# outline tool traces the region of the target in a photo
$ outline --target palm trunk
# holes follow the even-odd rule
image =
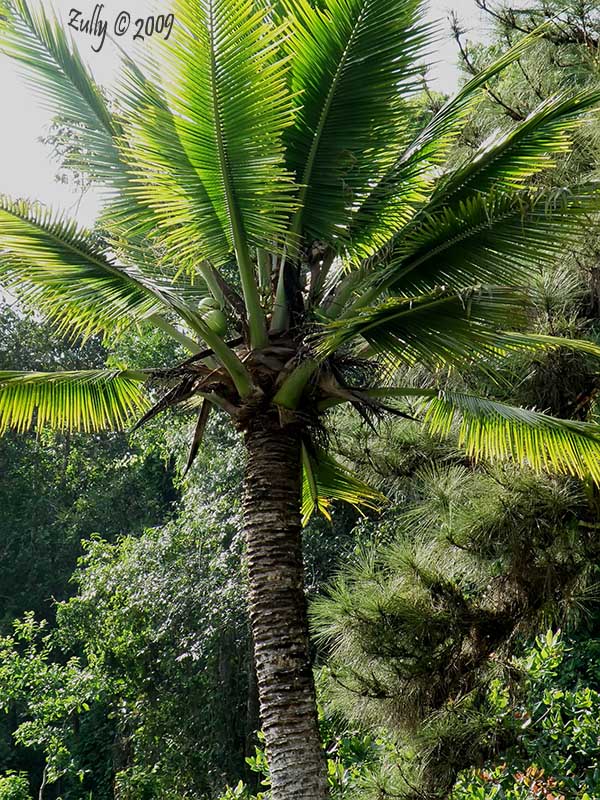
[[[244,513],[249,585],[249,610],[254,642],[262,728],[265,735],[272,782],[272,800],[324,800],[329,797],[324,758],[318,727],[314,684],[310,660],[306,600],[304,590],[300,509],[301,475],[300,438],[298,430],[292,426],[282,428],[275,413],[254,418],[246,433],[247,465],[244,493]]]

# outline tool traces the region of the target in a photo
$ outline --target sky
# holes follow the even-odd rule
[[[98,207],[98,198],[92,191],[81,200],[70,187],[57,183],[55,179],[57,167],[49,155],[49,148],[38,140],[46,133],[53,113],[41,107],[39,99],[19,74],[14,63],[8,57],[0,55],[0,89],[4,118],[0,127],[0,193],[15,197],[35,199],[75,216],[82,225],[92,226]],[[430,74],[433,88],[450,93],[457,85],[458,77],[456,44],[451,37],[447,18],[450,11],[455,11],[473,39],[485,35],[485,21],[472,0],[430,0],[429,18],[439,21],[439,40],[431,57],[433,64]],[[136,18],[168,11],[168,0],[157,0],[153,3],[128,0],[104,0],[101,16],[113,28],[120,13],[130,14],[131,24],[127,33],[120,38],[120,43],[135,60],[141,49],[148,46],[148,39],[133,41]],[[113,43],[107,38],[99,52],[94,52],[93,47],[98,48],[101,39],[75,30],[70,30],[98,82],[109,87],[115,76],[118,62],[117,51]],[[88,0],[56,0],[54,7],[65,25],[71,17],[73,8],[81,13],[75,24],[91,17],[96,4]],[[152,46],[161,47],[155,34],[152,41]]]

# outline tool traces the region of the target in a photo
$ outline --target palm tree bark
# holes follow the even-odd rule
[[[310,659],[306,600],[304,588],[300,507],[301,487],[301,455],[300,432],[296,425],[281,427],[277,412],[255,416],[246,431],[247,463],[244,491],[244,514],[249,586],[249,610],[253,636],[262,728],[265,734],[272,786],[272,800],[293,800],[297,799],[325,800],[329,795],[324,756],[318,728],[314,682]]]

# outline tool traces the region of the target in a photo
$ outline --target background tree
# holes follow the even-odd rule
[[[2,634],[7,635],[13,631],[13,619],[28,611],[54,625],[57,603],[73,594],[75,587],[69,580],[83,551],[81,542],[101,532],[110,542],[125,534],[139,535],[148,526],[160,526],[174,514],[178,492],[174,484],[173,460],[158,432],[149,430],[129,442],[123,433],[100,433],[94,436],[46,430],[37,435],[8,433],[0,440],[0,462],[2,466],[0,535],[2,543],[0,615]],[[17,307],[0,306],[0,366],[5,370],[25,365],[33,369],[77,368],[84,363],[104,366],[109,354],[96,337],[84,344],[61,339],[50,326]],[[7,711],[0,723],[0,769],[16,771],[7,777],[5,792],[17,791],[25,779],[19,772],[27,773],[37,795],[46,761],[39,749],[28,750],[13,741],[13,733],[20,723],[24,708],[33,698],[9,699],[14,680],[2,684],[3,701]],[[89,749],[99,760],[111,753],[112,738],[98,716],[90,729],[99,731],[97,736],[87,731]],[[165,342],[138,340],[136,349],[140,358],[144,349],[153,362],[165,356]],[[130,334],[118,343],[125,354],[129,346]],[[173,349],[167,339],[167,347],[172,357]],[[79,654],[79,649],[74,645],[71,652]],[[44,686],[43,674],[38,685]]]
[[[147,64],[145,72],[126,60],[112,111],[59,26],[20,0],[4,0],[2,47],[33,75],[40,91],[85,144],[95,175],[109,187],[102,237],[94,241],[74,224],[23,202],[4,201],[0,215],[3,284],[65,328],[83,335],[113,332],[131,322],[151,322],[189,348],[192,357],[165,367],[44,373],[6,371],[0,374],[0,427],[98,430],[122,425],[147,408],[145,384],[157,402],[142,418],[144,422],[170,406],[183,406],[198,413],[190,461],[198,448],[211,407],[224,409],[244,436],[247,458],[244,511],[250,611],[263,725],[270,761],[273,798],[328,795],[318,728],[309,653],[301,551],[301,472],[304,468],[304,516],[327,508],[331,498],[375,506],[380,497],[337,464],[322,445],[328,409],[347,402],[365,415],[386,410],[385,399],[421,398],[424,421],[436,433],[447,433],[456,417],[462,418],[459,440],[472,456],[512,456],[540,467],[598,479],[598,427],[507,406],[487,397],[445,391],[444,373],[478,363],[485,372],[511,351],[553,348],[566,342],[526,332],[527,298],[521,287],[532,264],[549,263],[582,233],[582,222],[597,210],[597,185],[587,180],[559,193],[532,186],[529,180],[569,149],[571,136],[600,99],[594,91],[558,98],[448,172],[440,168],[487,83],[531,44],[530,36],[470,82],[424,126],[415,128],[411,99],[421,83],[419,60],[429,32],[421,26],[421,5],[413,0],[391,5],[383,0],[330,1],[322,10],[300,0],[270,8],[244,0],[175,4],[179,30],[165,45],[159,70]],[[407,380],[405,369],[419,363],[429,368],[437,379],[426,387]],[[594,343],[573,339],[568,346],[597,355]]]
[[[234,781],[245,773],[244,756],[253,752],[253,735],[258,727],[258,703],[253,680],[245,609],[238,599],[241,586],[238,469],[232,445],[219,431],[211,431],[199,465],[207,467],[202,485],[188,488],[185,503],[171,523],[136,536],[123,537],[115,544],[96,538],[87,544],[74,579],[75,596],[57,606],[57,625],[52,631],[17,622],[12,639],[6,641],[0,660],[1,702],[16,716],[16,742],[44,756],[47,781],[45,797],[79,798],[92,792],[94,798],[214,797],[227,780]],[[30,766],[12,757],[12,768]]]
[[[387,477],[414,495],[409,510],[390,510],[375,531],[375,545],[366,545],[330,588],[329,595],[313,604],[316,628],[330,655],[325,661],[327,704],[357,728],[376,736],[388,732],[389,746],[373,775],[363,781],[363,797],[441,798],[450,794],[460,773],[470,766],[481,766],[515,741],[515,721],[511,714],[522,698],[523,677],[512,657],[539,628],[576,620],[582,609],[594,609],[598,571],[598,555],[593,512],[577,486],[512,470],[474,469],[454,457],[444,463],[438,453],[433,463],[422,465],[414,480]],[[503,704],[496,700],[501,689]]]
[[[173,469],[159,439],[149,434],[143,442],[131,442],[121,433],[97,434],[92,437],[66,431],[54,433],[47,429],[38,436],[9,433],[0,440],[0,462],[3,478],[0,488],[0,500],[3,510],[0,526],[2,546],[0,616],[5,633],[10,630],[12,619],[27,610],[48,618],[54,614],[54,601],[63,599],[69,591],[68,582],[81,552],[80,540],[100,531],[111,539],[121,534],[140,532],[146,527],[159,524],[166,520],[177,497],[173,482]],[[51,327],[3,304],[0,308],[0,367],[5,371],[26,367],[33,370],[76,369],[85,364],[103,367],[109,354],[97,339],[72,343],[57,337]]]

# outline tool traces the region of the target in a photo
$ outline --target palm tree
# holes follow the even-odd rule
[[[600,481],[600,430],[590,424],[560,420],[481,397],[443,390],[442,375],[465,368],[488,371],[513,350],[574,346],[598,356],[596,344],[527,334],[527,276],[532,269],[551,264],[582,237],[600,202],[594,182],[549,192],[534,178],[570,149],[573,134],[600,101],[598,92],[556,96],[507,132],[487,141],[474,156],[450,169],[443,167],[473,108],[497,73],[518,59],[537,34],[528,37],[468,84],[424,124],[415,123],[413,95],[419,90],[423,50],[431,41],[420,0],[326,0],[316,8],[307,0],[175,0],[176,27],[161,47],[160,63],[135,64],[123,55],[121,78],[109,100],[96,84],[61,25],[22,0],[2,0],[2,46],[18,63],[69,132],[75,154],[105,189],[105,205],[94,237],[64,217],[30,203],[3,198],[0,207],[0,283],[73,336],[112,335],[128,324],[156,325],[189,350],[190,358],[167,369],[95,370],[47,374],[0,372],[0,430],[50,427],[88,431],[138,424],[175,405],[197,415],[189,463],[199,446],[209,413],[219,408],[244,436],[247,458],[244,499],[250,613],[263,724],[271,770],[273,800],[328,797],[310,661],[301,546],[301,520],[339,500],[376,507],[380,497],[327,454],[324,441],[332,410],[346,403],[365,416],[416,407],[423,424],[442,435],[457,427],[461,443],[473,457],[512,457],[533,465]],[[413,365],[423,365],[441,382],[423,387],[408,380]]]

